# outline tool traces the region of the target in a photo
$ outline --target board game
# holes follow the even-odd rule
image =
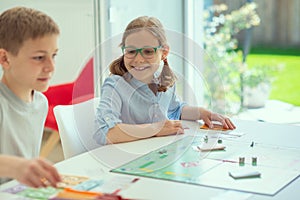
[[[187,136],[177,141],[153,151],[117,168],[111,170],[112,172],[139,176],[178,182],[218,188],[228,189],[273,196],[300,175],[300,149],[296,149],[282,148],[268,145],[249,143],[239,141],[231,139],[222,139],[208,134],[197,136]],[[237,174],[238,177],[232,176]],[[206,148],[202,148],[205,144]]]
[[[91,199],[116,199],[121,200],[123,199],[118,193],[125,188],[127,188],[139,179],[128,177],[116,177],[114,176],[101,179],[95,179],[83,176],[71,175],[61,175],[62,181],[58,184],[56,188],[50,186],[43,188],[33,188],[26,186],[22,184],[18,184],[8,188],[1,190],[1,192],[8,193],[14,196],[8,199],[22,199],[27,200],[31,199],[48,200],[56,200],[85,199]]]

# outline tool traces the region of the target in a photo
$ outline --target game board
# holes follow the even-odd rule
[[[274,195],[284,187],[298,177],[300,173],[300,150],[296,149],[282,148],[259,144],[253,144],[231,140],[223,140],[222,144],[226,146],[225,150],[211,151],[202,151],[197,147],[203,143],[203,136],[187,136],[182,139],[151,152],[138,158],[111,171],[117,173],[127,174],[158,179],[219,188],[236,190],[261,194],[266,195]],[[229,172],[246,171],[258,171],[262,176],[251,178],[247,178],[235,179],[229,176]],[[239,159],[242,155],[245,159],[245,163],[240,166]],[[215,141],[211,143],[212,147],[218,144],[218,139],[208,138]],[[257,163],[252,165],[252,157],[257,157]]]
[[[59,183],[57,188],[49,186],[44,188],[32,188],[21,184],[15,185],[9,188],[5,189],[1,191],[7,193],[14,194],[16,198],[13,199],[22,199],[27,200],[31,199],[48,200],[79,199],[99,199],[99,197],[107,197],[107,199],[117,199],[119,200],[124,199],[117,194],[122,190],[127,188],[139,179],[128,177],[110,177],[99,180],[97,179],[92,179],[88,177],[72,175],[61,175],[62,180],[63,181]]]

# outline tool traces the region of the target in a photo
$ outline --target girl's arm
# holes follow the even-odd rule
[[[182,110],[181,117],[181,119],[186,120],[203,120],[205,124],[207,124],[211,129],[213,126],[213,121],[217,121],[221,123],[222,124],[224,128],[228,129],[232,129],[232,130],[236,128],[229,118],[220,114],[212,112],[204,108],[200,107],[198,107],[184,106]]]
[[[178,134],[183,134],[184,132],[182,126],[181,121],[177,120],[167,120],[161,122],[145,124],[118,124],[109,130],[107,134],[107,143],[109,144],[134,141],[141,139],[148,138],[155,136],[164,136]]]

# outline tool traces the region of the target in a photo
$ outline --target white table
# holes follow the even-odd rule
[[[108,172],[113,168],[117,167],[158,148],[183,137],[187,135],[194,134],[195,128],[196,123],[188,122],[183,122],[190,127],[183,136],[172,136],[147,139],[134,142],[112,145],[108,145],[98,149],[79,155],[56,164],[56,166],[62,174],[68,174],[88,176],[95,176],[103,174],[114,176],[130,176]],[[124,197],[139,199],[225,199],[229,198],[233,200],[233,196],[237,196],[237,199],[294,199],[300,197],[300,177],[295,180],[274,196],[270,196],[254,194],[215,188],[154,179],[140,177],[139,181],[120,193]],[[249,142],[253,141],[261,143],[286,147],[291,147],[300,148],[300,127],[292,125],[283,125],[259,122],[235,120],[237,127],[237,131],[247,133],[238,139],[244,142]],[[1,187],[7,187],[13,183],[9,183]],[[0,192],[0,200],[2,197]]]

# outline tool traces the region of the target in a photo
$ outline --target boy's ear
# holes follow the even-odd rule
[[[9,64],[7,53],[8,52],[4,49],[0,49],[0,64],[4,67],[8,66]]]

